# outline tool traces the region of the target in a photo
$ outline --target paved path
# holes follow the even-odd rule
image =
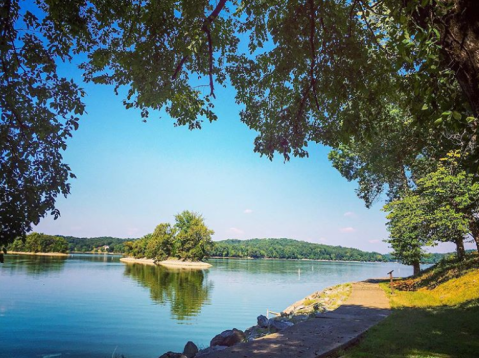
[[[276,334],[272,334],[250,342],[240,344],[205,356],[205,358],[221,358],[225,357],[242,358],[256,357],[267,358],[310,358],[325,357],[336,351],[353,343],[365,332],[390,314],[389,301],[384,292],[374,280],[353,283],[351,296],[344,304],[334,311],[323,314],[320,318],[311,319],[296,325]]]

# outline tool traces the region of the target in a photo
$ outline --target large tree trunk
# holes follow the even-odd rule
[[[479,117],[479,0],[436,0],[431,4],[417,7],[420,2],[416,0],[403,0],[403,6],[408,7],[414,20],[414,23],[427,30],[432,25],[438,30],[441,36],[441,44],[444,57],[444,66],[454,71],[457,79],[469,103],[476,118]],[[443,9],[450,6],[450,10],[446,11]]]
[[[465,259],[465,253],[464,240],[462,237],[455,239],[457,255],[459,261],[464,261]]]
[[[415,261],[417,262],[413,262],[413,275],[415,276],[419,274],[420,272],[420,265],[419,261]]]
[[[442,18],[438,19],[438,26],[442,32],[443,40],[443,49],[446,60],[446,64],[456,73],[456,77],[473,110],[475,117],[479,117],[479,0],[441,0],[445,3],[454,3],[454,7],[447,15]]]
[[[471,222],[470,224],[470,228],[471,234],[476,244],[476,249],[478,252],[479,254],[479,224],[478,224],[475,222]]]

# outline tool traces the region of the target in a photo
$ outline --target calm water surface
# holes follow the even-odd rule
[[[281,311],[292,303],[316,291],[332,285],[374,277],[383,277],[393,269],[398,276],[409,276],[413,271],[408,267],[393,263],[349,263],[275,260],[210,260],[214,267],[204,271],[181,271],[119,262],[119,257],[98,255],[73,255],[67,258],[8,255],[4,264],[0,266],[0,357],[16,358],[99,357],[154,358],[168,350],[181,351],[188,340],[192,340],[201,347],[206,347],[213,336],[226,329],[237,328],[243,330],[255,324],[258,314],[266,314],[266,310]]]

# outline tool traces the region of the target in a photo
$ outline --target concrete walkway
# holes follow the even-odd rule
[[[326,313],[316,318],[300,323],[281,332],[269,335],[253,341],[239,344],[220,351],[204,356],[208,358],[221,358],[225,357],[244,358],[254,357],[283,358],[310,358],[325,357],[357,341],[364,332],[385,318],[390,314],[389,301],[383,291],[375,280],[353,283],[350,297],[344,304],[334,311]]]

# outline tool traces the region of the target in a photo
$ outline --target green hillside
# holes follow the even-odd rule
[[[366,252],[356,249],[312,243],[290,239],[282,238],[280,239],[262,239],[240,240],[227,240],[216,242],[213,250],[211,256],[223,257],[252,258],[302,259],[327,260],[362,261],[390,261],[391,258],[376,252]]]

